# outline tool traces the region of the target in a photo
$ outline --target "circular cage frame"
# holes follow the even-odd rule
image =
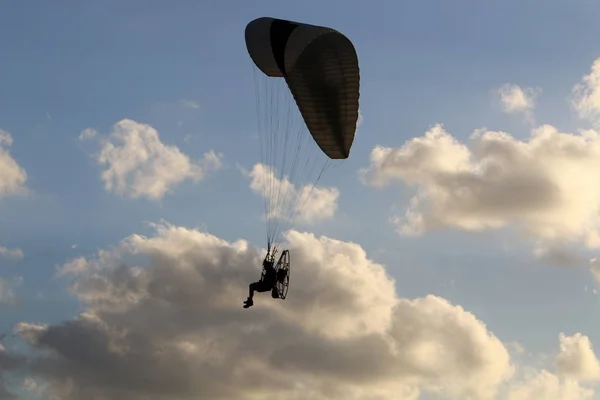
[[[289,250],[283,250],[283,251],[276,266],[277,279],[276,286],[280,299],[286,299],[289,288],[289,284],[291,267],[291,259]]]

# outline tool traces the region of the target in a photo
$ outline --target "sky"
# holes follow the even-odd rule
[[[313,0],[240,2],[156,1],[51,2],[27,0],[3,5],[0,15],[0,336],[0,399],[113,400],[263,399],[275,395],[288,399],[413,400],[567,400],[600,399],[600,362],[594,346],[600,342],[600,89],[599,3],[591,0],[482,2]],[[360,121],[349,159],[325,172],[284,239],[292,258],[290,290],[284,301],[257,293],[253,308],[242,309],[249,283],[259,278],[266,246],[263,191],[253,172],[261,169],[253,66],[244,43],[245,24],[263,15],[331,27],[345,34],[354,43],[360,63]],[[297,181],[297,191],[310,182]]]

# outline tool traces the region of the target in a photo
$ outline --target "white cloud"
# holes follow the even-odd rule
[[[25,183],[27,179],[27,172],[14,160],[7,148],[12,145],[13,140],[10,134],[0,128],[0,198],[26,193]]]
[[[545,369],[537,370],[533,368],[520,367],[522,377],[509,382],[506,386],[506,400],[583,400],[590,399],[595,395],[592,387],[585,386],[583,383],[587,381],[597,381],[600,376],[600,366],[587,336],[577,333],[572,336],[559,334],[560,350],[554,359],[557,373],[555,374]]]
[[[80,134],[78,138],[80,139],[78,140],[88,140],[93,138],[97,135],[97,131],[95,129],[91,128],[85,128]]]
[[[594,394],[593,389],[582,387],[578,381],[574,380],[562,380],[557,376],[546,370],[542,370],[522,381],[512,384],[506,400],[584,400],[591,399]]]
[[[176,147],[162,143],[156,130],[149,125],[141,124],[131,120],[125,119],[116,124],[108,140],[103,141],[100,153],[97,158],[99,163],[108,167],[101,174],[107,191],[131,198],[147,197],[152,200],[158,200],[162,198],[176,185],[187,179],[197,182],[203,179],[209,171],[218,169],[222,167],[221,157],[212,150],[204,155],[203,159],[198,162],[194,162]]]
[[[75,275],[72,290],[86,310],[76,319],[53,325],[22,323],[16,328],[19,335],[35,349],[44,349],[45,358],[29,358],[27,375],[36,380],[36,387],[63,400],[87,398],[168,399],[177,400],[214,397],[244,399],[277,397],[300,400],[371,399],[418,399],[420,392],[434,392],[454,398],[488,400],[495,398],[497,388],[511,376],[512,368],[506,348],[474,315],[436,296],[413,299],[397,298],[394,282],[380,265],[370,260],[359,245],[296,231],[288,232],[287,239],[292,255],[292,282],[287,300],[272,300],[268,294],[257,294],[254,307],[245,311],[240,304],[246,296],[248,283],[257,279],[262,255],[242,240],[230,243],[204,232],[164,224],[158,225],[154,236],[131,235],[115,247],[85,261],[88,266]]]
[[[531,112],[535,106],[535,101],[540,91],[539,89],[529,88],[524,89],[517,85],[513,84],[504,84],[496,90],[501,105],[504,112],[511,114],[514,113],[528,113],[531,118]]]
[[[88,268],[88,264],[87,260],[83,257],[79,257],[74,259],[73,259],[68,262],[64,264],[59,268],[58,273],[59,275],[78,274],[83,273]]]
[[[588,337],[576,332],[573,336],[567,336],[561,333],[559,338],[560,340],[560,352],[556,357],[555,362],[558,373],[562,376],[580,381],[595,381],[600,379],[600,363],[597,358]]]
[[[9,248],[0,246],[0,257],[5,257],[11,259],[18,260],[23,259],[24,255],[22,250],[18,248]]]
[[[308,185],[298,188],[286,178],[279,180],[271,168],[257,162],[248,175],[251,179],[250,186],[252,190],[266,198],[270,202],[269,206],[270,214],[267,218],[283,218],[305,223],[313,223],[319,220],[332,218],[337,210],[337,201],[340,193],[338,189],[333,187],[321,187]],[[288,215],[291,211],[294,215]],[[275,193],[271,197],[270,193]]]
[[[573,98],[572,103],[575,109],[581,118],[587,119],[595,121],[600,117],[600,57],[593,62],[590,73],[582,78],[581,82],[575,85],[573,89]]]
[[[440,125],[436,125],[423,136],[409,140],[400,148],[375,147],[372,152],[370,169],[360,171],[364,181],[375,186],[385,186],[398,181],[417,188],[417,193],[411,199],[404,216],[394,217],[401,233],[418,234],[441,227],[452,227],[472,231],[501,228],[513,223],[536,238],[544,241],[581,240],[591,247],[600,248],[600,135],[591,129],[577,134],[561,133],[555,128],[546,124],[535,129],[525,142],[503,132],[475,131],[468,146],[455,139]]]
[[[594,258],[592,259],[591,259],[589,264],[590,270],[591,273],[597,283],[600,283],[600,260],[598,259]]]
[[[23,280],[22,277],[15,277],[11,279],[0,278],[0,304],[13,306],[17,304],[16,290],[21,286]]]
[[[184,107],[194,109],[199,109],[200,107],[200,106],[196,101],[188,100],[183,100],[182,103]]]
[[[358,113],[357,126],[357,127],[362,125],[364,121],[364,118],[362,113],[359,109]]]
[[[402,299],[396,310],[392,335],[402,360],[401,365],[409,371],[421,373],[424,386],[431,390],[458,398],[490,399],[494,397],[498,385],[512,376],[513,370],[510,365],[508,352],[501,342],[486,329],[485,325],[461,307],[451,305],[448,301],[436,296],[430,295],[424,298],[413,300]],[[476,365],[480,365],[482,369],[478,370],[470,369]],[[418,331],[412,330],[418,326]]]

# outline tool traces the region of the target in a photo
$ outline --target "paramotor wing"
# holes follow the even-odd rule
[[[253,187],[264,194],[267,225],[267,242],[275,250],[281,241],[281,233],[290,227],[303,205],[310,197],[313,189],[325,169],[335,160],[348,159],[354,139],[359,113],[359,95],[360,77],[357,53],[351,41],[338,31],[325,27],[266,17],[252,20],[246,27],[245,38],[248,52],[255,65],[255,86],[257,98],[258,129],[261,142],[261,165],[253,168]]]

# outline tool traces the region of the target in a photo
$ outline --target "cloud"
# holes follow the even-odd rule
[[[600,116],[600,57],[593,62],[590,73],[584,76],[580,82],[573,87],[573,95],[572,104],[580,117],[588,120],[597,121]]]
[[[251,179],[250,187],[254,191],[264,197],[270,202],[268,208],[270,212],[267,218],[281,218],[303,223],[313,223],[317,221],[333,217],[338,207],[337,201],[340,193],[338,189],[333,187],[320,187],[309,185],[298,188],[286,178],[278,179],[270,167],[257,162],[248,175]]]
[[[0,246],[0,257],[4,257],[15,260],[19,260],[23,258],[24,256],[23,252],[22,250],[18,248],[14,248],[12,249]]]
[[[198,109],[200,108],[200,106],[196,101],[188,100],[183,100],[182,103],[185,108]]]
[[[0,145],[9,146],[11,146],[13,142],[12,136],[7,132],[3,130],[0,129]]]
[[[535,247],[533,252],[535,257],[540,261],[546,263],[558,266],[571,267],[584,265],[586,261],[575,249],[570,248],[563,243],[558,242],[548,243],[541,242]]]
[[[30,377],[26,377],[23,381],[21,386],[22,386],[23,391],[27,393],[37,397],[38,398],[44,394],[45,390],[48,388],[44,388],[39,382],[35,380]],[[0,399],[2,399],[1,395]]]
[[[588,247],[600,248],[600,135],[591,129],[578,134],[562,133],[550,125],[544,125],[532,130],[531,136],[523,142],[506,133],[480,130],[472,134],[469,145],[461,143],[453,137],[440,125],[435,125],[422,137],[411,139],[399,148],[376,147],[372,150],[370,168],[361,171],[362,181],[381,188],[397,181],[416,188],[416,193],[411,199],[404,215],[392,218],[402,234],[420,234],[437,228],[448,227],[472,231],[503,228],[512,223],[537,239],[549,242],[565,240],[583,241]]]
[[[506,400],[584,400],[591,399],[594,394],[593,389],[582,387],[578,381],[574,380],[562,380],[556,375],[546,370],[541,370],[521,382],[515,382],[511,386]]]
[[[153,236],[130,235],[116,246],[85,260],[88,266],[72,274],[71,291],[81,301],[84,311],[77,318],[61,323],[46,325],[22,322],[15,331],[36,351],[43,351],[44,357],[30,357],[27,373],[45,393],[43,397],[63,399],[102,398],[139,400],[217,398],[251,399],[277,397],[300,400],[418,398],[421,392],[432,392],[460,399],[493,400],[499,385],[511,376],[512,368],[506,348],[474,315],[438,296],[409,299],[397,297],[394,283],[382,266],[370,260],[360,245],[290,230],[286,237],[292,256],[292,283],[287,300],[272,300],[268,294],[257,295],[253,309],[241,309],[248,283],[258,279],[262,254],[242,240],[228,242],[205,232],[159,223]]]
[[[96,137],[97,133],[97,132],[95,129],[91,128],[85,128],[81,133],[78,138],[83,141],[84,140],[88,140],[93,138]]]
[[[103,141],[100,152],[97,159],[100,164],[108,166],[101,174],[106,190],[125,197],[134,198],[146,197],[152,200],[160,200],[175,186],[185,180],[190,179],[197,182],[205,178],[208,172],[222,167],[222,155],[218,155],[212,150],[204,155],[203,159],[198,162],[193,162],[175,146],[165,144],[161,142],[157,131],[149,125],[141,124],[131,120],[125,119],[116,124],[113,131],[108,139]]]
[[[10,134],[0,128],[0,198],[27,193],[26,190],[25,183],[27,179],[27,173],[12,157],[8,149],[12,144],[13,140]]]
[[[0,278],[0,305],[6,305],[13,306],[17,304],[18,302],[15,291],[21,286],[23,280],[22,277],[15,277],[11,279]]]
[[[567,336],[561,332],[559,337],[560,343],[560,353],[556,356],[555,361],[557,370],[561,376],[581,381],[596,381],[600,379],[600,363],[597,358],[588,337],[579,333],[577,333],[572,336]]]
[[[87,270],[88,266],[87,260],[83,257],[79,257],[74,259],[73,259],[66,263],[61,266],[58,271],[58,275],[80,274]]]
[[[539,89],[531,88],[526,88],[524,89],[517,85],[513,84],[504,84],[496,90],[496,93],[499,98],[500,103],[504,112],[509,114],[520,113],[525,113],[531,116],[531,112],[535,106],[535,101],[540,91]]]
[[[358,112],[357,127],[362,125],[364,122],[364,118],[362,113],[360,109]]]
[[[600,283],[600,260],[595,258],[593,258],[592,260],[591,258],[589,265],[590,271],[592,275],[597,283]]]
[[[511,341],[513,342],[505,343],[505,345],[511,354],[521,354],[525,352],[525,347],[520,342],[516,341]]]
[[[519,368],[521,377],[513,380],[506,385],[506,396],[500,398],[508,400],[528,400],[532,399],[547,400],[582,400],[591,399],[594,395],[594,389],[584,386],[584,382],[597,381],[600,373],[600,366],[587,336],[577,333],[572,336],[559,335],[560,351],[554,358],[557,374],[553,373],[545,369],[537,370],[533,368],[523,366]]]

